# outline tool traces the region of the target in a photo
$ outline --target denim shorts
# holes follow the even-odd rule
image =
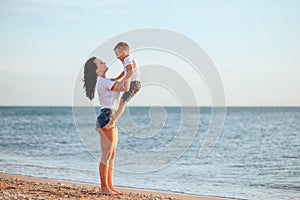
[[[124,93],[123,94],[121,98],[122,101],[127,103],[128,102],[129,102],[132,97],[140,90],[141,86],[141,82],[139,81],[131,81],[130,83],[130,87],[129,91],[128,91]]]
[[[114,115],[114,111],[111,110],[113,109],[105,108],[103,110],[102,108],[100,114],[97,118],[96,126],[98,129],[102,129],[110,120],[113,116]]]

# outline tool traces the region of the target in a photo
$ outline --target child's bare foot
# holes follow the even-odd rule
[[[100,192],[101,195],[108,195],[109,196],[117,194],[108,188],[106,187],[101,187]]]
[[[108,130],[112,128],[115,124],[115,122],[111,120],[102,128]]]

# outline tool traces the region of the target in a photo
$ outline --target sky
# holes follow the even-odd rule
[[[74,86],[84,62],[99,45],[113,37],[128,31],[145,28],[157,28],[175,31],[191,39],[204,49],[215,65],[223,84],[226,102],[226,106],[300,106],[300,2],[296,0],[221,0],[203,1],[199,0],[183,1],[146,1],[134,0],[98,1],[22,0],[0,0],[0,22],[1,26],[0,49],[0,106],[72,106]],[[134,106],[146,106],[155,104],[166,105],[177,105],[173,94],[161,87],[152,85],[144,87],[129,105]],[[204,106],[211,105],[209,92],[204,86],[203,79],[195,77],[190,71],[190,82],[197,99],[197,105]],[[141,65],[147,60],[147,51],[135,56]],[[168,63],[167,56],[160,55],[162,63]],[[115,68],[113,73],[108,75],[114,76],[120,68]],[[189,77],[188,70],[184,77]],[[179,66],[174,66],[175,71]]]

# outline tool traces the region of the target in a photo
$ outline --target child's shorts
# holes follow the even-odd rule
[[[132,97],[140,90],[141,86],[141,82],[139,81],[131,81],[130,83],[130,87],[129,91],[126,92],[122,95],[121,100],[122,101],[127,103],[128,102],[129,102]]]
[[[113,110],[108,108],[103,108],[105,109],[101,109],[101,113],[100,114],[97,118],[96,126],[98,129],[102,129],[110,120],[113,116],[115,114]]]

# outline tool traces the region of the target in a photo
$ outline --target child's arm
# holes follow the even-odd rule
[[[124,71],[121,72],[123,73],[120,73],[118,77],[114,78],[113,78],[110,80],[116,81],[120,79],[124,76]]]
[[[126,74],[124,78],[122,79],[121,83],[123,86],[124,87],[125,87],[125,83],[131,79],[134,74],[133,70],[135,67],[134,65],[130,64],[126,66]]]

